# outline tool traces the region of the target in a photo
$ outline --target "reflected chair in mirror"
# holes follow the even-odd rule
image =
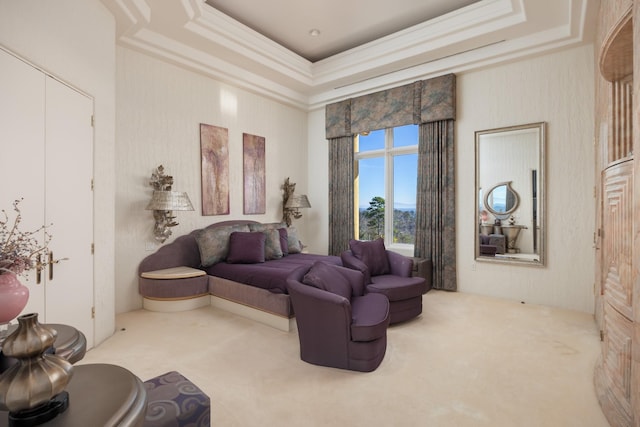
[[[494,234],[485,235],[480,233],[479,240],[479,250],[481,255],[486,256],[494,256],[497,254],[506,254],[506,240],[504,235]]]
[[[385,249],[384,240],[380,238],[372,241],[365,241],[351,240],[349,244],[351,249],[343,252],[341,258],[344,266],[363,272],[366,286],[366,292],[383,294],[390,300],[390,323],[394,324],[415,318],[422,313],[422,296],[431,286],[431,273],[426,277],[412,277],[413,259]],[[429,273],[433,270],[430,265],[427,269]],[[431,264],[430,260],[426,261]]]
[[[303,266],[291,273],[287,280],[287,286],[296,318],[300,347],[300,356],[302,360],[315,365],[365,372],[373,371],[380,365],[386,352],[387,338],[387,328],[389,324],[389,301],[382,294],[365,294],[363,275],[357,271],[317,261],[312,267]]]
[[[489,240],[489,236],[487,235],[483,235],[481,234],[479,238],[479,251],[480,255],[485,256],[494,256],[497,252],[497,248],[495,245],[491,245]]]

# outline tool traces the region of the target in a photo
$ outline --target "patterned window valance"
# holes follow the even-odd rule
[[[427,80],[419,81],[406,85],[326,105],[326,138],[329,139],[351,135],[362,132],[411,124],[427,123],[440,120],[455,119],[455,74],[450,74]]]

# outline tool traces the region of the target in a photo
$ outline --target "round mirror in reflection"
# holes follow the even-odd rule
[[[484,205],[487,210],[497,218],[504,219],[507,217],[517,209],[519,202],[519,195],[511,186],[511,181],[496,184],[487,191],[484,198]]]

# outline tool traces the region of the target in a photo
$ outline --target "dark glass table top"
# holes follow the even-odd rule
[[[49,421],[40,425],[46,427],[78,427],[101,426],[107,427],[116,426],[127,427],[142,426],[147,406],[147,396],[145,387],[141,380],[123,367],[107,364],[74,365],[71,379],[66,389],[69,394],[69,405],[66,411]],[[8,427],[8,412],[0,410],[0,427]]]

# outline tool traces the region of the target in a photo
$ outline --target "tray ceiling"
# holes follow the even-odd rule
[[[479,0],[352,0],[280,0],[260,1],[206,0],[207,4],[296,53],[312,62],[317,61],[446,14],[479,1]],[[317,30],[317,34],[311,34],[312,30]]]
[[[339,99],[452,72],[459,72],[550,51],[563,49],[592,41],[598,4],[598,0],[395,0],[362,0],[310,2],[306,0],[249,0],[241,2],[230,0],[102,0],[116,18],[118,44],[145,53],[225,82],[300,108],[311,109]],[[309,31],[315,28],[321,32],[317,37],[309,37]]]

